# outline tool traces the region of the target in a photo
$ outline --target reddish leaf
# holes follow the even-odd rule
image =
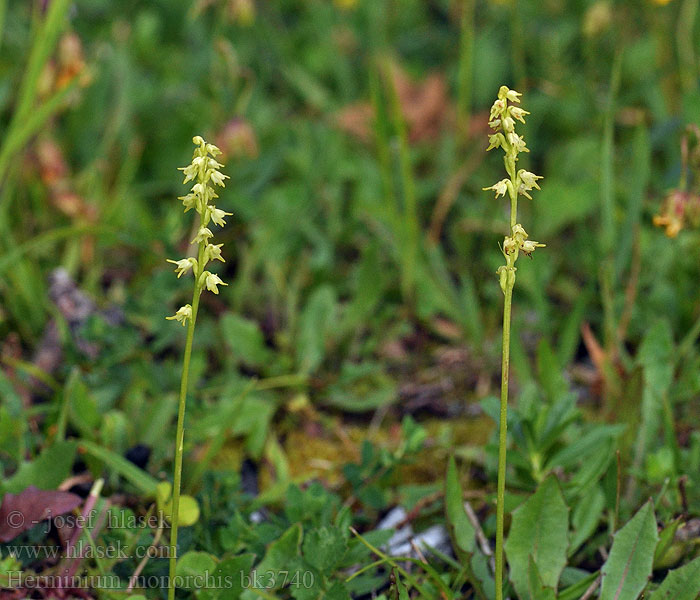
[[[9,493],[5,494],[0,509],[0,542],[8,542],[46,519],[62,515],[71,511],[81,504],[82,500],[79,496],[68,492],[49,490],[40,490],[34,486],[30,486],[17,495]]]

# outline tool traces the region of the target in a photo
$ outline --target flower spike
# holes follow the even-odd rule
[[[529,191],[540,188],[538,182],[542,177],[523,169],[518,170],[516,166],[519,153],[529,152],[523,137],[516,132],[516,122],[524,123],[528,112],[515,105],[520,103],[520,93],[502,85],[489,113],[489,126],[495,131],[489,135],[488,151],[500,147],[504,153],[504,164],[508,177],[483,190],[494,190],[496,198],[508,194],[511,209],[509,234],[505,236],[501,249],[505,262],[497,271],[500,287],[504,296],[501,391],[500,399],[498,477],[496,511],[496,542],[494,578],[495,582],[495,600],[503,600],[504,564],[504,503],[505,499],[508,389],[510,352],[510,329],[513,292],[517,269],[515,265],[521,252],[528,256],[543,244],[530,239],[524,228],[517,220],[517,203],[520,195],[531,198]]]

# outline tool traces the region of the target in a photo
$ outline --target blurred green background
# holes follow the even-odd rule
[[[187,192],[176,169],[190,162],[192,135],[201,135],[224,149],[228,181],[218,205],[234,214],[220,236],[228,262],[218,272],[230,286],[205,298],[195,341],[193,394],[187,436],[188,450],[217,464],[225,447],[240,456],[274,456],[281,442],[311,421],[367,424],[411,414],[463,415],[498,389],[502,295],[494,272],[503,260],[498,245],[506,231],[508,206],[482,189],[502,177],[501,157],[486,153],[488,110],[502,83],[523,93],[523,107],[532,113],[523,131],[530,150],[522,165],[545,177],[533,201],[522,200],[520,221],[547,248],[519,264],[515,297],[513,365],[514,399],[534,379],[559,373],[595,419],[639,423],[641,393],[635,385],[639,364],[657,358],[676,375],[667,414],[676,425],[664,431],[686,446],[698,417],[700,237],[697,230],[698,152],[693,126],[700,118],[698,1],[605,0],[156,0],[10,1],[0,2],[0,301],[2,457],[6,475],[58,435],[72,432],[120,454],[139,443],[152,448],[151,472],[167,472],[184,331],[165,320],[189,296],[189,284],[175,278],[164,259],[184,256],[192,227],[177,198]],[[50,287],[50,273],[63,266],[75,287],[96,304],[84,315]],[[649,439],[662,441],[662,414],[649,399],[647,416],[656,415]],[[671,229],[672,237],[651,222],[655,214]],[[671,466],[661,460],[661,480]]]

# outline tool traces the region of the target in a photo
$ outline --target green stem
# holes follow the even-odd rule
[[[502,364],[499,429],[498,475],[497,485],[495,573],[496,600],[503,600],[503,582],[504,560],[503,546],[504,538],[504,510],[507,452],[507,416],[510,352],[512,297],[515,280],[514,259],[507,258],[507,268],[513,270],[508,272],[506,281],[503,317],[502,344]],[[509,194],[511,203],[510,220],[510,235],[514,235],[514,229],[517,222],[517,197],[518,182],[514,167],[509,169],[506,165],[511,176],[512,190]]]
[[[495,578],[496,600],[503,600],[503,580],[504,558],[503,551],[504,529],[504,508],[507,446],[507,413],[510,348],[510,335],[513,280],[509,276],[505,294],[503,321],[502,368],[500,407],[497,497],[496,549],[495,554]]]
[[[198,278],[204,267],[204,253],[205,245],[200,242],[198,256],[199,273],[195,273],[195,283],[192,302],[192,315],[188,325],[182,372],[176,432],[176,443],[174,465],[174,474],[172,500],[168,591],[168,600],[174,600],[175,594],[175,587],[174,583],[177,558],[177,545],[179,518],[179,507],[182,478],[182,471],[184,440],[184,424],[189,372],[194,334],[196,320],[202,288]]]

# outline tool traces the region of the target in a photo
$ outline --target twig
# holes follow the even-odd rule
[[[412,538],[410,541],[410,544],[420,561],[425,564],[428,564],[428,562],[418,545],[416,544],[415,539]]]
[[[76,526],[69,540],[66,545],[66,557],[70,557],[73,550],[78,544],[83,533],[82,523],[92,523],[91,514],[100,496],[104,483],[104,479],[98,479],[93,485],[91,490],[85,502],[81,514],[81,518],[77,521]],[[61,571],[65,573],[65,577],[58,582],[59,587],[66,585],[77,571],[84,557],[84,548],[80,547],[78,555],[71,559],[68,565]],[[94,529],[98,531],[101,526],[100,522],[95,524]],[[88,540],[92,541],[88,534]],[[89,533],[86,528],[86,532]]]
[[[127,593],[131,592],[139,576],[145,567],[151,557],[149,551],[147,551],[130,578],[127,589]],[[149,548],[157,549],[157,545],[163,533],[162,523],[157,530],[152,543]]]
[[[584,593],[579,600],[589,600],[593,595],[596,590],[600,584],[603,575],[599,575],[593,583],[589,587]]]
[[[476,533],[476,537],[482,552],[485,556],[489,557],[489,565],[493,573],[495,570],[495,563],[492,550],[488,540],[484,533],[476,514],[468,501],[464,501],[464,508],[468,518],[474,528]]]

